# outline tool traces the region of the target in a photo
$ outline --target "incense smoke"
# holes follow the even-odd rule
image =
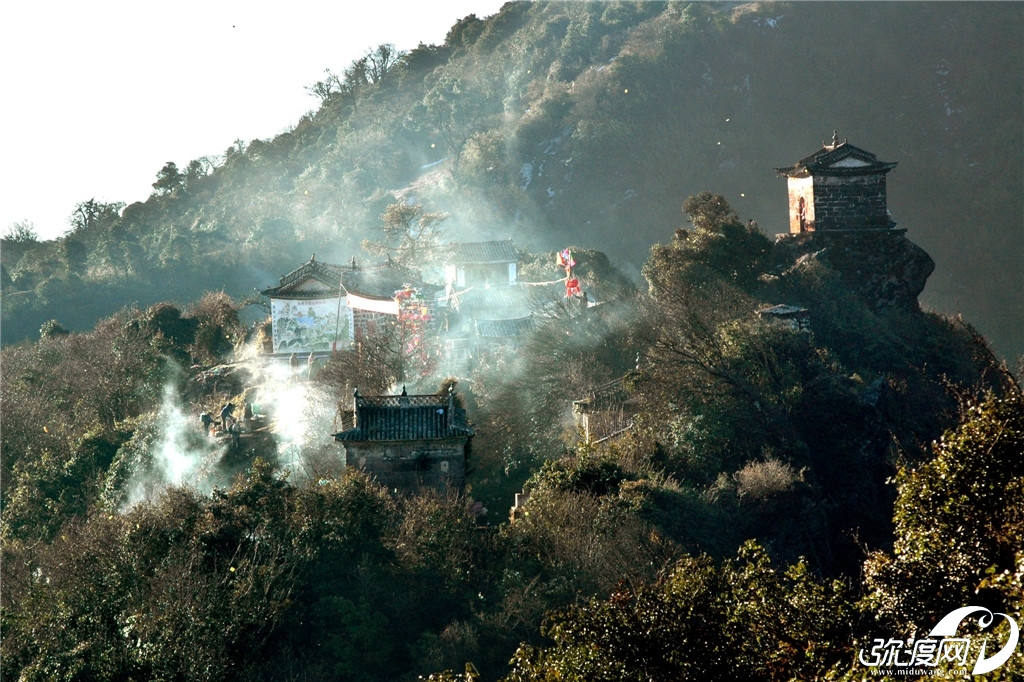
[[[269,421],[276,447],[277,463],[294,480],[313,476],[325,460],[332,460],[338,457],[330,437],[337,405],[330,392],[310,381],[305,363],[295,372],[285,361],[254,367],[253,383],[255,387],[253,409],[258,417],[262,416]]]
[[[216,468],[226,449],[226,445],[211,438],[205,431],[197,418],[190,416],[181,405],[177,388],[172,381],[164,386],[162,403],[158,411],[140,424],[135,434],[119,455],[120,468],[130,471],[124,498],[123,509],[151,499],[169,486],[187,486],[205,494],[211,491],[214,486],[226,483]]]

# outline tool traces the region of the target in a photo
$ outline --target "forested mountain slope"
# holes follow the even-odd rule
[[[848,248],[819,249],[819,239],[774,244],[734,212],[722,196],[705,191],[683,203],[691,227],[675,230],[644,262],[645,291],[631,290],[597,252],[578,250],[580,279],[619,292],[598,306],[567,300],[542,317],[514,351],[482,352],[467,375],[426,374],[402,338],[384,330],[332,355],[318,373],[267,361],[227,295],[211,293],[184,311],[168,303],[117,313],[83,335],[47,325],[42,339],[3,348],[0,390],[0,620],[4,666],[25,679],[413,680],[432,671],[479,669],[483,676],[438,673],[437,680],[658,679],[860,679],[868,666],[854,658],[880,636],[905,638],[967,601],[1020,619],[1024,434],[1019,385],[968,323],[918,309],[922,278],[886,279],[888,297],[879,298],[875,278],[849,277],[848,260],[869,261],[864,249],[888,241],[931,263],[898,233],[846,235]],[[347,461],[331,435],[351,404],[354,384],[377,394],[408,382],[411,394],[457,392],[474,430],[464,490],[401,495]],[[616,378],[628,427],[602,442],[591,441],[573,420],[574,401],[608,386]],[[254,406],[243,435],[211,434],[200,416],[228,403]],[[801,307],[806,325],[772,320],[763,307],[780,299]],[[1005,680],[1020,678],[1017,659],[1000,670]],[[523,259],[527,271],[550,259],[536,254]]]
[[[397,197],[421,201],[432,210],[447,211],[452,238],[511,238],[534,250],[576,243],[614,253],[623,268],[636,274],[650,246],[682,221],[681,199],[708,188],[726,196],[743,219],[754,218],[768,235],[785,230],[785,182],[772,171],[812,152],[833,132],[900,165],[889,179],[889,205],[895,220],[938,264],[922,301],[944,312],[961,312],[987,335],[1002,355],[1014,358],[1024,347],[1021,220],[1024,9],[1019,3],[814,3],[772,4],[510,3],[492,18],[467,17],[454,25],[442,46],[422,46],[403,56],[379,50],[309,88],[321,98],[320,107],[277,138],[233,144],[224,154],[166,165],[156,176],[152,198],[126,207],[83,199],[69,233],[60,240],[4,239],[2,252],[4,343],[32,337],[46,319],[83,331],[129,302],[193,301],[210,289],[240,296],[272,282],[314,252],[326,259],[347,259],[378,228],[383,208]]]

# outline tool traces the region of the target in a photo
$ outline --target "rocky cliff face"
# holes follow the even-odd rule
[[[839,273],[850,287],[861,295],[863,299],[876,309],[895,308],[910,310],[919,310],[918,297],[936,266],[929,254],[908,239],[902,230],[885,230],[881,231],[847,232],[829,234],[820,232],[796,237],[783,236],[776,245],[786,259],[795,263],[809,259],[817,259]]]

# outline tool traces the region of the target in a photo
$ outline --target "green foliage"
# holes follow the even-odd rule
[[[725,226],[739,223],[739,218],[722,196],[713,194],[707,190],[697,195],[687,198],[683,205],[683,211],[688,217],[694,228],[707,232],[721,232]]]
[[[714,603],[723,588],[714,566],[706,559],[688,559],[682,561],[667,579],[661,589],[641,588],[635,592],[622,585],[607,602],[594,600],[584,607],[549,615],[542,629],[543,634],[554,641],[554,647],[546,650],[522,647],[513,659],[513,673],[506,679],[513,681],[550,679],[591,680],[670,679],[674,678],[735,679],[737,672],[726,665],[720,610],[714,608]]]
[[[123,431],[89,433],[76,443],[66,459],[61,451],[44,450],[35,456],[19,458],[10,467],[11,480],[6,483],[8,493],[4,502],[3,520],[0,526],[4,540],[52,540],[59,529],[70,518],[86,516],[92,503],[96,501],[102,481],[118,449],[129,434]]]
[[[673,241],[666,247],[656,247],[652,254],[652,259],[645,264],[645,275],[651,284],[652,292],[664,298],[666,294],[680,285],[667,281],[669,277],[682,277],[685,283],[699,287],[701,280],[711,277],[720,278],[750,294],[772,245],[753,225],[743,225],[724,197],[706,191],[685,200],[684,209],[694,227],[693,231],[677,230]]]
[[[74,421],[39,440],[24,427],[49,402],[12,402],[17,389],[54,381],[36,358],[61,365],[73,350],[109,363],[136,342],[153,365],[195,325],[230,326],[235,307],[222,293],[186,316],[168,304],[108,322],[90,335],[67,335],[4,350],[5,371],[16,370],[4,387],[5,447],[17,445],[4,511],[5,580],[18,596],[4,608],[4,658],[29,679],[86,676],[190,677],[207,675],[275,679],[288,669],[313,676],[392,679],[396,673],[459,668],[469,660],[497,676],[519,641],[511,679],[620,679],[691,676],[800,680],[834,673],[849,659],[855,616],[843,585],[814,578],[810,566],[849,566],[828,553],[837,538],[826,529],[855,527],[886,504],[874,498],[878,463],[864,458],[865,427],[886,411],[884,381],[868,392],[860,379],[846,376],[809,334],[759,322],[723,319],[711,331],[714,365],[674,365],[656,351],[647,352],[627,383],[637,398],[671,396],[672,405],[642,409],[636,433],[603,447],[581,444],[576,457],[546,462],[527,485],[531,497],[513,522],[493,532],[478,527],[463,498],[424,495],[398,501],[357,473],[295,488],[262,462],[234,486],[208,498],[174,488],[159,499],[114,516],[128,471],[142,461],[152,442],[153,424],[120,416],[121,431],[100,430],[68,446]],[[592,310],[565,308],[515,358],[534,386],[482,374],[468,403],[490,425],[509,419],[509,446],[518,449],[528,428],[550,436],[538,451],[553,456],[575,438],[562,433],[556,408],[597,381],[629,370],[636,321],[656,314],[608,304]],[[772,554],[794,559],[785,573],[771,568],[766,551],[746,546],[737,560],[680,559],[683,549],[729,556],[739,540],[752,535],[768,540]],[[985,594],[1012,595],[1020,579],[1012,561],[985,574]],[[887,575],[904,586],[923,579],[921,564],[897,573],[876,555],[875,591]],[[527,420],[514,422],[513,385],[523,392]],[[657,332],[695,336],[660,316]],[[62,632],[40,640],[29,633],[64,623]],[[1016,537],[1012,514],[995,537]],[[550,611],[543,632],[553,645],[536,638],[536,623]],[[74,587],[98,573],[104,578],[87,591]],[[964,476],[982,481],[991,467],[979,466]],[[803,549],[812,554],[811,563],[794,557]],[[579,362],[577,379],[564,369]],[[616,590],[608,603],[593,598]],[[152,409],[154,396],[135,407]],[[159,386],[161,373],[144,378]],[[721,383],[708,386],[709,370]]]
[[[634,264],[641,263],[650,244],[678,221],[678,199],[708,186],[722,187],[735,201],[736,216],[757,215],[768,232],[784,224],[785,206],[770,168],[809,149],[805,125],[787,114],[805,91],[828,90],[835,77],[846,84],[840,98],[859,114],[848,127],[874,130],[880,151],[903,148],[909,139],[928,139],[917,151],[920,171],[906,178],[907,220],[930,225],[928,246],[940,264],[956,258],[951,243],[971,251],[966,263],[986,263],[986,273],[972,278],[970,267],[931,285],[928,304],[956,299],[985,314],[977,320],[1004,354],[1014,333],[1007,325],[1015,250],[1002,248],[1001,228],[1019,214],[1019,169],[1006,167],[1005,150],[1020,146],[1008,122],[1019,108],[1020,88],[998,88],[971,73],[1008,73],[1015,58],[996,37],[1015,24],[1014,8],[952,6],[923,18],[901,7],[842,7],[841,16],[809,4],[779,19],[770,5],[740,8],[670,3],[509,4],[490,19],[469,15],[454,26],[442,46],[423,45],[404,57],[385,44],[370,51],[340,74],[329,71],[315,89],[322,106],[273,139],[237,141],[228,153],[161,167],[152,198],[118,211],[118,203],[82,202],[68,259],[53,244],[25,242],[35,253],[24,262],[8,240],[1,256],[14,288],[28,295],[4,298],[5,343],[31,337],[46,319],[59,318],[72,329],[86,329],[132,300],[144,307],[163,300],[195,301],[206,291],[222,290],[237,298],[268,282],[252,282],[254,272],[281,273],[330,242],[345,259],[377,221],[389,191],[452,218],[449,226],[461,230],[502,224],[531,235],[558,234],[557,243],[587,243]],[[803,39],[825,35],[837,22],[856,27],[864,39],[851,53],[877,64],[864,45],[885,45],[892,62],[916,64],[912,70],[866,71],[825,43]],[[952,148],[975,149],[974,162],[1010,179],[995,185],[944,156]],[[950,129],[943,107],[932,106],[936,90],[964,93],[964,102],[990,102],[988,107],[956,105],[957,125]],[[884,131],[874,126],[894,97],[876,97],[879,91],[899,92],[906,113]],[[829,119],[823,103],[803,102],[804,120]],[[985,224],[967,240],[956,239],[954,224]],[[937,192],[952,197],[944,212],[926,199]],[[777,122],[772,136],[762,135],[765,120]],[[70,266],[81,283],[59,277]],[[956,64],[938,75],[933,64]]]
[[[388,653],[393,653],[394,646],[388,642],[387,618],[363,599],[357,604],[343,597],[327,596],[317,602],[310,613],[313,622],[321,627],[325,634],[322,639],[323,657],[333,663],[329,673],[336,679],[386,679],[389,658]]]
[[[470,14],[465,17],[457,21],[448,32],[445,39],[445,45],[450,47],[465,48],[471,47],[482,31],[485,23],[474,14]]]
[[[535,464],[558,455],[579,438],[571,413],[571,402],[584,397],[587,392],[620,376],[633,365],[637,346],[633,338],[635,310],[628,299],[591,308],[580,307],[574,300],[566,302],[527,339],[515,355],[495,354],[481,358],[471,377],[470,389],[481,411],[471,415],[481,428],[474,440],[475,472],[474,494],[480,498],[509,500],[519,490]],[[606,286],[604,280],[592,279],[596,287]]]
[[[592,600],[586,605],[548,614],[541,632],[553,642],[545,648],[523,646],[516,652],[508,681],[564,679],[573,680],[723,679],[777,680],[822,678],[849,657],[844,638],[849,637],[850,602],[842,583],[817,581],[802,562],[781,573],[772,568],[763,549],[750,543],[741,550],[738,559],[717,566],[707,557],[679,559],[658,583],[631,588],[620,584],[607,600]]]
[[[935,437],[950,423],[956,393],[989,386],[1005,391],[993,357],[982,339],[909,310],[879,310],[863,299],[816,253],[800,258],[784,243],[771,248],[759,234],[740,224],[722,197],[704,192],[685,203],[695,229],[677,232],[670,245],[655,247],[644,269],[650,287],[646,329],[649,349],[629,381],[640,408],[639,424],[658,446],[656,462],[688,485],[704,487],[703,498],[716,509],[727,536],[774,538],[773,551],[792,560],[799,554],[810,556],[816,567],[850,573],[861,562],[861,550],[849,539],[854,532],[862,542],[884,545],[890,537],[888,475],[899,453],[913,461],[925,457],[919,443]],[[810,331],[754,317],[753,311],[779,301],[807,306]],[[672,536],[688,546],[692,536],[676,534]]]
[[[397,49],[394,44],[386,43],[380,45],[354,61],[340,74],[333,73],[330,69],[325,69],[325,78],[306,88],[307,92],[319,98],[324,106],[330,105],[332,99],[336,97],[354,104],[365,87],[370,85],[379,84],[391,76],[395,69],[404,65],[405,54]]]
[[[631,476],[614,460],[583,456],[569,460],[547,461],[530,480],[527,485],[531,491],[538,492],[549,490],[561,492],[575,492],[588,493],[599,497],[617,494],[622,483],[627,480],[634,480],[636,476]]]
[[[933,622],[957,605],[978,603],[1003,612],[1020,615],[1022,606],[1019,585],[1023,552],[1020,511],[1024,505],[1024,472],[1020,456],[1024,449],[1024,402],[1019,389],[1004,397],[990,395],[965,409],[960,425],[934,445],[934,459],[917,468],[903,467],[896,480],[899,491],[894,514],[896,541],[891,554],[876,551],[865,564],[866,582],[870,591],[863,608],[876,614],[883,622],[902,629]]]
[[[216,364],[227,359],[231,353],[245,338],[245,329],[238,318],[239,306],[229,296],[222,292],[206,294],[193,306],[187,312],[187,320],[195,329],[190,343],[186,343],[190,350],[193,360],[205,365]]]
[[[581,289],[586,292],[590,300],[604,302],[615,301],[626,304],[636,294],[636,288],[632,280],[615,265],[606,253],[595,249],[576,246],[568,247],[577,264],[573,269],[574,276],[579,279]],[[521,253],[517,268],[517,275],[520,281],[533,282],[550,281],[553,277],[564,276],[562,268],[557,265],[554,251],[543,253]],[[615,310],[619,317],[623,315],[624,306],[620,306]]]
[[[26,544],[5,544],[4,578],[18,598],[4,603],[4,662],[27,679],[60,679],[108,677],[274,679],[275,671],[261,668],[274,659],[272,642],[294,610],[324,629],[317,635],[335,675],[377,670],[383,680],[387,669],[378,649],[387,619],[364,601],[330,591],[339,584],[338,566],[348,566],[349,578],[357,565],[367,556],[382,560],[381,533],[389,527],[388,497],[356,476],[300,490],[293,489],[259,460],[243,481],[206,499],[184,489],[169,489],[162,497],[120,515],[105,512],[65,526],[53,544],[40,550]]]
[[[790,126],[792,102],[839,79],[846,85],[829,106],[862,111],[861,127],[882,119],[879,87],[893,85],[909,108],[890,131],[876,131],[880,153],[919,138],[920,177],[909,178],[912,220],[933,225],[931,250],[968,219],[975,226],[964,262],[1003,264],[976,284],[949,278],[942,286],[996,316],[1013,304],[1003,265],[1019,262],[995,226],[1016,224],[1020,171],[1004,166],[1020,142],[1009,122],[1020,108],[1020,87],[986,88],[974,73],[1006,73],[1015,53],[997,38],[1019,18],[1017,9],[960,7],[924,15],[895,7],[788,8],[782,21],[774,7],[618,3],[510,3],[493,19],[464,18],[439,46],[422,45],[404,57],[385,44],[310,88],[322,106],[273,140],[236,140],[224,154],[160,169],[149,201],[128,205],[81,202],[65,239],[40,243],[31,226],[7,230],[2,247],[5,344],[43,332],[39,343],[5,346],[2,358],[2,651],[5,669],[26,679],[395,679],[447,668],[432,679],[497,678],[520,642],[510,679],[818,679],[843,673],[863,615],[877,615],[895,631],[929,624],[956,599],[1019,615],[1022,578],[1019,471],[1021,403],[973,327],[941,316],[879,310],[861,300],[824,256],[809,254],[799,264],[738,214],[782,225],[785,203],[771,202],[771,167],[807,148],[806,129]],[[465,395],[475,429],[471,493],[498,512],[528,480],[530,497],[513,522],[488,529],[468,511],[470,499],[427,495],[399,500],[357,473],[294,484],[263,463],[209,497],[176,487],[119,514],[130,472],[147,461],[158,434],[156,406],[176,359],[211,364],[224,360],[244,334],[234,299],[252,291],[254,273],[286,272],[327,243],[345,258],[383,220],[385,235],[367,248],[417,266],[433,246],[444,214],[453,234],[494,225],[605,250],[574,248],[583,287],[601,306],[554,305],[519,351],[482,358]],[[579,443],[569,404],[622,376],[636,418],[631,432],[601,445]],[[318,382],[341,390],[391,386],[402,373],[396,339],[385,336],[334,356]],[[725,187],[736,203],[704,191],[683,205],[693,225],[650,253],[643,297],[612,263],[640,262],[650,242],[678,222],[678,202],[697,182]],[[811,333],[755,321],[753,310],[779,301],[809,308]],[[872,548],[859,616],[844,585],[816,578],[816,570],[858,579],[862,544]],[[921,447],[952,423],[956,398],[984,389],[993,390],[930,454]],[[836,24],[859,27],[852,54],[818,49],[804,37],[830,34]],[[543,282],[559,276],[549,255],[523,257],[520,278]],[[901,461],[893,553],[888,474]],[[935,91],[963,93],[954,117],[933,106]],[[912,66],[886,75],[848,65],[899,62]],[[854,59],[883,44],[891,59]],[[128,300],[142,306],[103,320]],[[954,146],[972,163],[949,164]],[[936,82],[933,64],[953,64]],[[784,121],[765,138],[764,120]]]
[[[540,584],[535,588],[546,591],[547,608],[570,603],[577,599],[608,592],[621,580],[637,583],[652,580],[659,569],[676,554],[675,547],[658,533],[637,511],[634,495],[626,490],[618,496],[598,497],[588,492],[542,489],[531,492],[525,508],[512,524],[502,530],[502,538],[512,556],[519,557],[515,570],[539,577]]]
[[[92,237],[92,238],[111,228],[118,220],[125,204],[121,202],[104,203],[92,198],[77,204],[68,220],[72,230],[68,236],[72,235],[80,239]]]
[[[180,309],[170,303],[161,303],[150,307],[138,318],[138,323],[142,330],[149,336],[161,335],[174,344],[180,346],[187,345],[193,342],[195,333],[194,324],[183,318]]]
[[[130,436],[122,427],[124,422],[153,408],[161,394],[165,368],[163,349],[141,318],[126,312],[100,324],[91,334],[52,335],[35,344],[10,347],[3,350],[4,381],[0,385],[0,406],[4,427],[0,436],[0,447],[3,451],[4,537],[48,537],[69,518],[83,515],[96,497],[117,446]]]
[[[174,162],[168,161],[157,174],[157,179],[152,185],[157,195],[170,195],[180,188],[184,185],[184,176],[179,170],[177,166]]]
[[[71,332],[65,328],[56,320],[49,320],[40,327],[40,339],[48,339],[57,336],[67,335]]]

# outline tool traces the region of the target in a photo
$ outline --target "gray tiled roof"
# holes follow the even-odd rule
[[[467,290],[458,295],[457,307],[461,312],[472,315],[482,314],[491,311],[517,311],[510,317],[519,317],[530,313],[530,301],[527,290],[523,287],[514,285],[487,287],[475,287]],[[496,317],[504,317],[503,314]]]
[[[513,319],[527,316],[532,313],[539,312],[562,300],[564,293],[564,286],[559,282],[551,285],[535,285],[527,283],[521,283],[513,285],[486,287],[474,287],[460,293],[451,305],[462,313],[476,318],[489,319]]]
[[[338,285],[341,280],[343,269],[336,265],[318,261],[314,257],[288,274],[281,277],[278,287],[271,287],[261,291],[262,295],[273,297],[302,297],[307,296],[320,297],[326,293],[337,295],[339,289]],[[313,292],[293,291],[296,286],[310,279],[314,279],[327,285],[329,289]]]
[[[501,240],[499,241],[473,242],[463,243],[455,242],[448,244],[445,261],[450,264],[459,264],[514,263],[518,261],[518,254],[512,240]]]
[[[536,325],[532,317],[528,316],[516,319],[490,320],[480,319],[476,320],[476,329],[478,336],[486,338],[514,338],[519,336],[534,329]]]
[[[396,292],[407,286],[412,286],[419,289],[427,296],[431,296],[441,288],[422,282],[415,272],[392,262],[388,262],[377,266],[350,268],[343,270],[343,281],[345,289],[349,292],[370,298],[390,299],[394,298]]]
[[[473,430],[467,426],[465,410],[453,406],[446,396],[371,396],[356,398],[356,427],[333,435],[336,441],[345,442],[429,440],[442,440],[468,437],[473,435]]]
[[[368,298],[389,300],[395,297],[395,292],[409,285],[420,289],[426,296],[432,296],[440,287],[423,283],[414,272],[391,261],[369,266],[339,266],[312,259],[281,278],[279,286],[262,290],[263,295],[274,298],[318,298],[326,295],[337,296],[340,290],[339,283],[344,286],[344,291]],[[328,285],[326,290],[307,291],[297,290],[297,286],[311,278]]]

